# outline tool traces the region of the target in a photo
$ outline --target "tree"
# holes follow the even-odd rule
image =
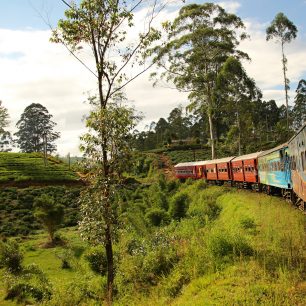
[[[51,153],[56,150],[56,146],[53,142],[61,136],[58,132],[54,132],[53,129],[57,124],[51,120],[52,116],[45,107],[37,103],[33,103],[28,106],[25,109],[16,125],[19,131],[14,134],[17,138],[17,142],[22,152],[30,153],[33,152],[43,152],[45,147],[47,152]]]
[[[34,203],[35,210],[34,215],[43,225],[47,229],[49,236],[49,241],[53,246],[55,241],[54,236],[56,231],[60,224],[62,223],[64,215],[64,206],[60,204],[56,203],[54,199],[46,194],[44,194],[39,197],[35,198]]]
[[[0,152],[10,151],[11,149],[8,147],[11,141],[11,136],[10,132],[7,131],[6,128],[9,124],[9,115],[7,110],[3,105],[2,107],[2,102],[0,99]]]
[[[107,259],[108,291],[109,299],[112,295],[114,276],[113,242],[118,226],[118,219],[117,210],[120,193],[123,188],[123,172],[128,170],[131,167],[132,153],[129,141],[130,133],[137,123],[138,117],[134,115],[134,110],[126,107],[115,104],[110,104],[104,109],[98,108],[91,112],[86,121],[86,125],[89,131],[81,137],[82,142],[81,149],[84,153],[84,166],[89,172],[87,178],[88,186],[81,194],[80,200],[81,206],[81,221],[79,225],[81,236],[85,239],[94,244],[104,245]],[[105,175],[104,158],[104,150],[108,153],[107,165],[107,176]]]
[[[167,36],[167,41],[151,51],[157,54],[155,60],[163,71],[160,75],[168,81],[173,82],[178,90],[188,92],[191,103],[189,106],[189,110],[199,109],[207,114],[209,123],[212,158],[215,159],[215,142],[216,138],[215,119],[215,115],[218,111],[214,95],[217,76],[226,60],[230,56],[237,58],[249,58],[246,54],[236,49],[240,41],[246,37],[245,33],[240,31],[244,29],[243,23],[240,18],[232,14],[226,13],[224,9],[218,5],[211,3],[206,3],[202,5],[194,4],[185,6],[180,10],[179,15],[173,22],[164,22],[163,27]],[[153,76],[157,76],[157,72]]]
[[[268,41],[272,39],[276,39],[276,41],[281,43],[282,59],[283,73],[286,104],[287,112],[286,111],[287,123],[287,131],[289,128],[289,116],[288,99],[289,101],[288,93],[289,87],[290,82],[286,75],[287,67],[288,62],[284,52],[284,47],[285,43],[289,43],[296,38],[297,32],[297,28],[284,14],[280,12],[275,17],[271,24],[266,30],[266,35],[267,33],[266,40]]]
[[[238,143],[238,150],[233,153],[240,155],[242,154],[242,145],[247,143],[254,126],[252,121],[252,117],[250,111],[251,107],[251,103],[253,100],[261,98],[261,93],[256,87],[254,80],[249,77],[243,67],[240,61],[233,57],[229,57],[224,64],[218,76],[215,94],[216,95],[215,100],[224,100],[223,107],[225,115],[224,119],[230,125],[230,134],[235,137],[230,137],[230,144]]]
[[[296,91],[295,103],[293,109],[292,108],[293,120],[293,126],[295,130],[297,130],[303,126],[306,122],[306,81],[303,79],[301,79],[298,84]]]
[[[92,150],[92,144],[90,140],[94,138],[94,135],[88,136],[83,147],[84,151],[89,159],[95,160],[90,173],[97,173],[90,177],[88,193],[93,192],[95,197],[87,199],[100,206],[98,213],[94,217],[106,224],[105,231],[97,231],[102,235],[99,241],[105,246],[108,264],[107,282],[108,298],[108,303],[111,304],[112,298],[114,275],[112,243],[113,237],[112,227],[115,222],[112,215],[111,204],[114,199],[112,195],[117,181],[112,178],[119,171],[118,166],[109,155],[109,150],[117,149],[109,146],[111,142],[110,135],[114,135],[123,141],[117,130],[121,126],[116,120],[110,125],[102,126],[105,116],[116,113],[112,106],[108,107],[109,103],[122,100],[122,91],[126,86],[151,67],[153,63],[147,64],[143,59],[147,46],[160,37],[158,32],[152,28],[152,22],[164,5],[157,0],[153,0],[146,16],[146,25],[143,32],[139,33],[139,26],[134,24],[134,12],[147,6],[149,2],[142,0],[130,1],[120,0],[116,1],[108,0],[82,0],[79,5],[62,0],[69,7],[65,12],[65,19],[59,20],[57,29],[53,31],[51,40],[56,43],[62,43],[90,72],[97,79],[97,97],[91,98],[97,108],[89,117],[88,125],[96,124],[91,130],[99,135],[97,142],[99,144],[101,157],[97,155],[98,151]],[[90,47],[93,56],[95,68],[91,69],[88,64],[81,59],[81,50]],[[138,33],[138,38],[129,39],[127,33]],[[114,152],[116,157],[121,158],[118,152]],[[97,229],[93,227],[92,235]],[[101,181],[102,186],[96,184]]]

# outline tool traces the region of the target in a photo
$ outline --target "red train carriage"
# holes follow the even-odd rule
[[[290,154],[291,176],[293,186],[293,190],[296,195],[296,199],[294,200],[295,204],[299,206],[303,210],[305,210],[306,196],[306,123],[297,133],[297,134],[290,139],[288,143],[289,153]]]
[[[261,152],[255,152],[257,153],[253,153],[236,157],[231,161],[232,175],[232,180],[238,183],[235,185],[240,185],[241,182],[241,186],[247,187],[254,184],[258,184],[259,182],[258,171],[258,162],[257,158]]]
[[[185,179],[190,178],[195,179],[206,178],[205,165],[208,161],[197,161],[195,162],[190,162],[180,163],[174,166],[175,172],[176,177],[180,179]]]
[[[217,159],[209,161],[206,161],[206,166],[205,164],[206,170],[206,179],[209,180],[222,181],[226,181],[231,180],[231,172],[230,161],[235,157],[226,157],[228,158]]]
[[[174,166],[175,174],[178,179],[184,179],[191,178],[195,179],[196,177],[196,171],[195,162],[183,162],[185,163],[180,163]]]

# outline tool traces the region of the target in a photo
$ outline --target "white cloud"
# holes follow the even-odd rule
[[[242,6],[241,5],[239,2],[235,1],[224,1],[220,2],[217,2],[217,4],[221,6],[227,11],[231,13],[237,13],[238,9]]]
[[[8,109],[11,117],[11,130],[15,131],[15,125],[25,107],[33,102],[43,104],[54,117],[54,121],[58,123],[57,128],[61,133],[61,138],[58,142],[58,149],[61,154],[78,154],[79,136],[84,130],[84,123],[81,118],[89,112],[89,106],[83,103],[87,97],[87,92],[93,90],[96,86],[95,78],[69,54],[64,47],[49,42],[50,32],[29,30],[19,31],[0,29],[0,98]],[[275,99],[280,105],[284,102],[280,46],[272,42],[265,42],[265,25],[259,23],[255,20],[246,20],[247,30],[252,39],[241,43],[241,49],[249,54],[252,59],[252,63],[245,63],[246,70],[262,90],[266,100]],[[130,84],[126,89],[127,98],[135,105],[136,109],[144,113],[145,119],[139,126],[143,127],[147,124],[162,117],[166,118],[171,110],[180,103],[186,105],[186,94],[179,93],[175,90],[159,87],[153,88],[147,73]],[[300,64],[304,62],[306,50],[306,40],[299,36],[297,40],[286,46],[286,52],[288,59],[288,77],[293,82],[297,82],[306,72],[305,65]],[[235,13],[241,4],[236,1],[224,1],[218,3],[230,11]],[[176,12],[172,6],[170,11],[165,11],[160,14],[158,21],[174,19]],[[146,12],[142,11],[136,16],[136,23],[140,25]],[[136,39],[137,32],[131,32],[130,40]],[[290,93],[292,102],[294,95],[294,87]],[[92,63],[87,55],[86,62]]]
[[[251,62],[244,63],[244,65],[249,75],[254,78],[259,88],[262,89],[264,95],[264,99],[275,99],[280,104],[284,104],[283,77],[281,58],[281,49],[280,45],[272,41],[266,41],[266,36],[265,31],[266,25],[258,23],[256,20],[248,20],[245,22],[247,29],[247,31],[251,38],[241,43],[240,49],[248,53],[251,58]],[[305,60],[306,44],[302,36],[297,38],[297,39],[289,44],[285,45],[285,53],[288,60],[288,77],[291,82],[291,90],[289,94],[291,97],[291,104],[295,95],[294,88],[295,84],[306,74],[306,66],[301,64]]]

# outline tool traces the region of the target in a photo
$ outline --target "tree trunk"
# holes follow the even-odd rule
[[[240,157],[241,153],[241,133],[240,120],[239,115],[239,111],[237,108],[237,119],[238,135],[238,154]]]
[[[284,82],[286,105],[286,109],[287,127],[287,132],[289,129],[289,117],[288,100],[288,87],[286,74],[287,66],[286,68],[287,62],[286,58],[284,54],[284,42],[281,43],[282,51],[282,56],[283,70]]]
[[[105,232],[105,236],[106,240],[105,243],[105,247],[107,259],[107,301],[108,305],[112,305],[113,290],[114,274],[113,255],[112,242],[110,226],[108,224]]]
[[[211,110],[208,110],[208,116],[210,132],[211,147],[212,159],[215,159],[215,150],[214,133],[214,129],[213,125],[212,114]]]

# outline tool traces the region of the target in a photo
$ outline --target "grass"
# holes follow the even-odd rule
[[[42,184],[45,182],[68,181],[75,181],[79,178],[74,172],[69,170],[67,164],[58,160],[58,159],[52,157],[48,157],[48,162],[45,167],[43,155],[40,153],[0,153],[0,184],[8,184],[12,185],[17,184],[21,184],[25,182],[38,182]]]
[[[179,184],[176,190],[169,198],[170,205],[173,198],[188,194],[186,216],[179,221],[174,220],[166,225],[145,228],[145,221],[139,211],[144,208],[144,202],[132,204],[132,213],[136,223],[141,225],[137,235],[132,223],[120,231],[114,247],[116,256],[121,259],[117,262],[116,287],[118,291],[113,305],[276,305],[304,305],[306,296],[305,259],[305,216],[282,199],[248,191],[216,186],[207,187],[203,181],[189,182]],[[91,272],[83,254],[89,246],[80,240],[76,228],[67,228],[60,231],[61,235],[67,242],[66,247],[58,247],[51,249],[40,248],[47,236],[41,232],[19,242],[25,253],[25,264],[37,263],[46,274],[52,284],[54,294],[52,299],[44,305],[94,305],[103,299],[103,288],[106,279]],[[60,255],[67,250],[71,252],[70,257],[71,269],[62,269]],[[4,289],[0,280],[0,306],[3,300]],[[135,214],[137,210],[139,214],[139,221]],[[156,192],[152,185],[152,193]]]

